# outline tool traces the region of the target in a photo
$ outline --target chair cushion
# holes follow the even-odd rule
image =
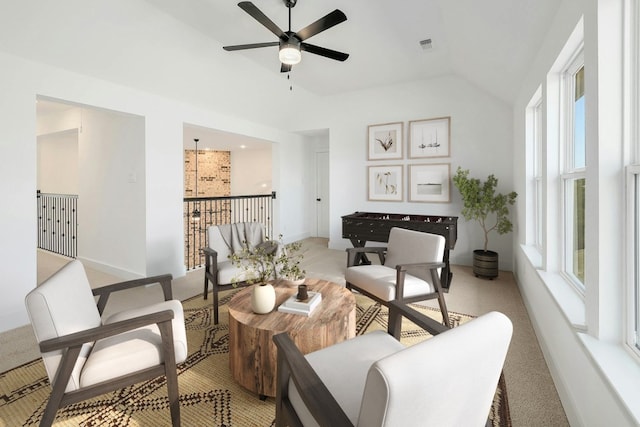
[[[154,324],[101,340],[96,341],[81,373],[80,382],[81,388],[160,364],[164,359],[162,349],[162,340],[158,327]],[[172,323],[175,357],[177,363],[183,362],[187,356],[187,343],[182,304],[176,300],[171,300],[136,309],[132,309],[117,313],[106,319],[104,323],[109,324],[143,315],[170,309],[175,313]]]
[[[443,260],[445,245],[445,240],[444,236],[411,230],[393,227],[390,232],[384,266],[394,268],[399,264],[406,264],[430,262],[440,262]],[[425,269],[416,274],[410,270],[408,271],[414,275],[428,281],[430,280],[430,275]]]
[[[371,366],[367,379],[358,422],[358,426],[481,426],[486,422],[512,334],[511,321],[502,313],[492,312],[380,360]]]
[[[207,230],[207,244],[210,248],[215,250],[218,255],[217,257],[219,263],[229,259],[230,255],[232,254],[231,250],[224,240],[221,234],[220,230],[218,226],[210,226]]]
[[[368,370],[375,361],[401,350],[405,347],[391,336],[382,331],[375,331],[343,342],[309,354],[305,356],[308,361],[354,425],[357,423]],[[302,401],[293,381],[289,381],[289,398],[304,426],[318,426]]]
[[[241,282],[246,280],[247,272],[244,268],[234,266],[230,260],[226,260],[218,263],[217,265],[218,269],[218,284],[223,285],[229,284],[237,282]]]
[[[347,268],[345,274],[345,280],[356,287],[368,292],[384,301],[390,301],[396,298],[396,269],[383,265],[367,265],[355,266]],[[435,288],[431,283],[406,273],[405,279],[404,298],[410,298],[416,296],[429,294],[435,292]]]
[[[241,282],[247,279],[247,272],[245,268],[234,266],[230,258],[231,254],[242,250],[243,245],[239,243],[240,239],[249,239],[251,249],[261,249],[268,253],[275,252],[274,257],[278,257],[282,250],[278,241],[270,240],[264,240],[264,226],[260,223],[254,222],[252,223],[245,223],[225,224],[218,226],[211,226],[207,228],[208,240],[208,247],[215,250],[217,254],[218,285],[227,285],[236,282]],[[236,246],[232,251],[232,240]],[[227,234],[226,241],[222,233]],[[241,235],[245,237],[237,237]]]
[[[84,268],[81,262],[74,260],[67,264],[26,296],[25,301],[26,307],[38,342],[70,334],[100,326],[101,320]],[[92,343],[84,344],[66,389],[67,392],[78,389],[80,372],[91,349]],[[53,381],[62,357],[62,350],[41,354],[50,382]]]

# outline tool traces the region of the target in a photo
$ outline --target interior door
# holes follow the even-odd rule
[[[316,209],[317,237],[329,238],[329,152],[316,152]]]

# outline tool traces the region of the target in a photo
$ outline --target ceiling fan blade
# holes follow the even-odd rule
[[[251,44],[234,45],[230,46],[224,46],[223,49],[227,51],[232,51],[248,49],[260,48],[265,47],[277,46],[281,43],[276,41],[276,42],[255,43]]]
[[[279,38],[284,37],[284,32],[271,20],[262,12],[251,2],[247,1],[239,2],[238,6],[250,15],[268,29]]]
[[[345,61],[349,56],[349,54],[329,49],[306,43],[301,43],[301,50],[302,50],[318,55],[326,57],[332,59],[340,61]]]
[[[281,73],[290,72],[292,69],[292,65],[288,64],[281,63]]]
[[[314,22],[296,33],[297,37],[302,41],[303,41],[313,36],[334,26],[347,20],[346,14],[337,9]]]

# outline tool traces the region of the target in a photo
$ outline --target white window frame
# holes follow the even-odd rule
[[[573,164],[574,156],[574,133],[575,75],[584,65],[584,48],[582,42],[563,72],[561,82],[562,88],[561,115],[561,125],[562,129],[561,146],[562,171],[561,175],[562,219],[561,223],[563,228],[562,275],[582,296],[585,291],[585,285],[573,272],[574,255],[573,248],[574,229],[573,216],[574,211],[573,207],[574,187],[575,182],[582,179],[586,179],[586,167],[577,167]]]
[[[636,164],[627,167],[627,185],[628,215],[629,219],[628,224],[630,232],[627,234],[631,237],[628,243],[630,247],[629,254],[629,270],[627,306],[627,311],[626,344],[636,356],[640,357],[640,165]]]
[[[629,152],[631,164],[626,167],[627,225],[629,239],[627,243],[627,276],[625,340],[628,349],[635,355],[636,359],[640,359],[640,77],[640,55],[637,51],[640,47],[640,0],[632,0],[627,4],[631,11],[626,36],[629,42],[625,54],[629,60],[625,69],[625,86],[629,88],[627,92],[625,119],[628,124],[626,131],[626,139],[630,148]]]
[[[544,195],[543,186],[543,126],[543,118],[542,97],[540,96],[534,103],[532,107],[532,121],[531,125],[533,149],[533,178],[533,217],[533,245],[541,254],[543,250],[543,222],[545,217],[543,210],[543,199]]]

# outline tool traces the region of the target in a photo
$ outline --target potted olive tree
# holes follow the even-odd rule
[[[501,235],[512,231],[513,225],[509,218],[509,206],[514,205],[517,195],[516,191],[506,194],[496,193],[498,179],[492,174],[483,182],[478,179],[469,177],[469,171],[459,167],[453,179],[454,184],[461,194],[463,202],[462,216],[467,220],[474,220],[478,221],[484,233],[484,245],[483,249],[474,250],[473,271],[476,277],[484,277],[492,279],[498,276],[498,253],[488,249],[489,233],[495,231]]]

